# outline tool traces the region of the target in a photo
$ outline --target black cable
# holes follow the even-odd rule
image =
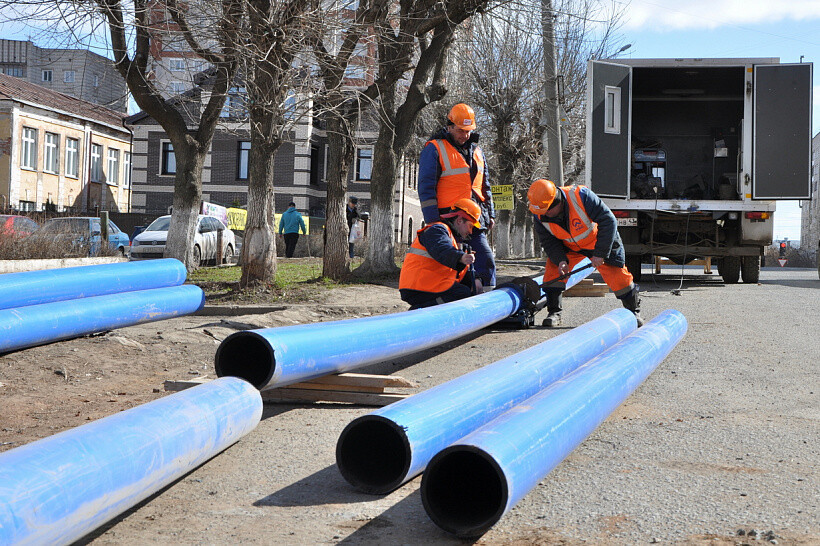
[[[684,279],[684,273],[686,262],[686,255],[688,247],[688,232],[689,222],[692,215],[691,211],[687,216],[687,220],[684,235],[684,248],[683,257],[681,265],[681,274],[680,283],[678,288],[671,291],[672,294],[677,295],[681,295],[681,291]]]

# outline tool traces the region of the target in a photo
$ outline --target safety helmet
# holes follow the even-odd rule
[[[527,193],[529,204],[529,210],[539,216],[545,214],[552,204],[556,197],[557,189],[555,185],[552,181],[544,179],[538,179],[532,183]]]
[[[440,215],[445,218],[460,216],[471,222],[474,227],[479,228],[481,227],[479,220],[481,211],[478,205],[471,198],[461,198],[452,205],[450,212]]]
[[[463,103],[459,103],[452,107],[448,115],[448,119],[457,127],[463,130],[467,130],[471,131],[476,129],[475,114],[473,108]]]

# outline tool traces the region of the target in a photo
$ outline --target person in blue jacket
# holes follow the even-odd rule
[[[446,214],[457,200],[465,198],[473,200],[481,208],[480,227],[475,227],[471,235],[470,245],[475,252],[475,274],[482,284],[482,291],[492,290],[496,284],[496,268],[493,253],[486,235],[495,223],[495,213],[489,178],[489,173],[484,154],[478,144],[479,135],[476,131],[475,111],[468,105],[461,103],[453,106],[448,115],[447,125],[431,137],[420,154],[418,192],[424,220],[428,224],[439,221],[442,214]]]
[[[283,234],[285,242],[285,257],[292,258],[299,238],[299,232],[306,233],[306,227],[303,219],[301,215],[297,210],[294,202],[290,202],[287,210],[282,214],[279,225],[279,233]]]

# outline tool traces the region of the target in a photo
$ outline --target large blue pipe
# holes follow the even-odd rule
[[[343,430],[336,447],[337,465],[345,480],[366,493],[385,494],[422,472],[436,453],[543,389],[617,342],[638,327],[634,315],[626,309],[618,309],[581,326],[528,349],[354,420]]]
[[[256,427],[262,416],[262,396],[251,384],[236,378],[221,378],[0,454],[0,544],[70,544],[189,472],[237,441]]]
[[[425,509],[435,523],[445,530],[460,536],[477,536],[489,529],[533,487],[604,421],[646,378],[677,344],[686,332],[687,322],[679,312],[668,309],[608,350],[534,396],[437,454],[429,464],[422,480],[421,495]]]
[[[187,278],[187,269],[179,260],[169,258],[145,261],[82,266],[56,269],[4,274],[0,275],[0,310],[38,304],[133,291],[181,285]]]
[[[15,350],[102,331],[171,318],[196,312],[204,305],[204,294],[197,285],[183,285],[99,296],[0,310],[0,353]]]
[[[517,312],[523,303],[521,290],[513,287],[500,287],[493,291],[442,305],[398,313],[354,319],[237,332],[225,338],[216,351],[215,370],[218,376],[233,376],[240,377],[263,389],[287,385],[334,373],[340,373],[385,360],[397,358],[439,345],[491,325]],[[574,285],[590,273],[591,269],[575,275],[570,279]]]

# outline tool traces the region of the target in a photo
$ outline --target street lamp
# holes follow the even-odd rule
[[[632,44],[630,43],[631,44],[627,44],[620,48],[613,56],[613,57],[616,56],[630,48],[631,48]]]

